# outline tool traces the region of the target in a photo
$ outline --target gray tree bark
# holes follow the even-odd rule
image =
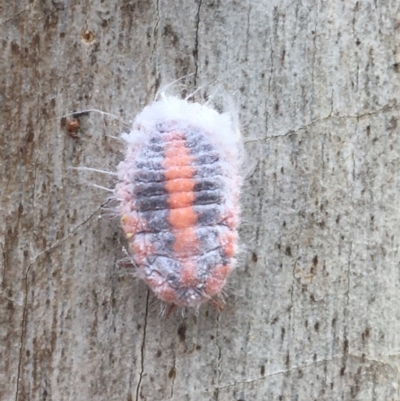
[[[398,121],[400,92],[399,1],[381,1],[197,0],[122,0],[116,1],[36,0],[0,3],[1,36],[0,237],[0,400],[221,400],[399,400],[400,336],[399,246],[400,142]],[[252,168],[243,191],[242,257],[231,278],[224,312],[207,305],[201,308],[199,314],[160,316],[160,303],[144,286],[115,263],[123,256],[123,242],[118,220],[107,215],[102,208],[107,195],[90,183],[113,187],[113,178],[84,174],[70,167],[87,166],[113,171],[122,157],[119,142],[112,138],[127,128],[118,120],[95,112],[79,115],[78,139],[68,134],[69,111],[96,108],[113,114],[128,122],[150,102],[161,85],[191,73],[184,93],[205,84],[203,94],[211,93],[215,80],[238,100],[240,119]]]

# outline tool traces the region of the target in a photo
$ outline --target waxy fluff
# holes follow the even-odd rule
[[[211,107],[163,95],[161,99],[146,107],[136,118],[130,133],[122,135],[126,145],[126,158],[118,167],[119,182],[116,188],[122,227],[128,241],[130,255],[139,275],[162,301],[179,306],[195,307],[214,298],[221,292],[234,266],[238,239],[237,231],[240,211],[239,202],[241,182],[240,171],[242,156],[241,137],[231,113],[219,113]]]

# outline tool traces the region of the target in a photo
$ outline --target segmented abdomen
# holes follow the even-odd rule
[[[219,153],[212,145],[204,132],[194,129],[158,131],[151,133],[140,149],[128,149],[128,158],[119,165],[119,172],[123,179],[117,187],[118,195],[121,201],[122,225],[128,239],[133,259],[145,280],[162,300],[179,305],[195,306],[209,299],[220,292],[231,269],[237,239],[235,210],[231,211],[233,202],[229,197],[229,174]]]

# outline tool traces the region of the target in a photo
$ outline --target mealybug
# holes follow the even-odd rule
[[[239,197],[242,180],[240,174],[242,155],[242,140],[232,114],[219,112],[208,106],[190,102],[162,94],[161,99],[148,106],[136,117],[131,132],[123,135],[126,145],[126,159],[119,164],[118,171],[119,182],[116,189],[122,226],[129,244],[129,249],[133,263],[137,267],[138,273],[161,300],[178,306],[195,307],[219,294],[234,266],[238,239],[239,209]]]

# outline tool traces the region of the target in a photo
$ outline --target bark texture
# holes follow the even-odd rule
[[[0,399],[5,401],[42,400],[70,401],[105,400],[247,400],[399,400],[400,336],[400,225],[399,202],[400,139],[398,122],[400,90],[400,2],[391,1],[187,0],[32,0],[28,2],[4,1],[0,5],[1,34],[0,121]],[[217,80],[237,101],[249,158],[249,173],[243,193],[242,258],[230,281],[225,311],[219,312],[211,305],[202,306],[199,315],[160,317],[160,304],[143,284],[115,264],[123,255],[123,242],[118,220],[105,215],[101,207],[108,195],[89,183],[112,187],[112,177],[80,173],[70,167],[85,166],[114,170],[121,158],[119,142],[112,138],[126,128],[121,121],[93,112],[80,115],[78,139],[68,134],[66,112],[94,108],[112,113],[129,122],[153,97],[159,86],[190,73],[184,93]],[[203,95],[212,92],[213,85],[204,87]]]

